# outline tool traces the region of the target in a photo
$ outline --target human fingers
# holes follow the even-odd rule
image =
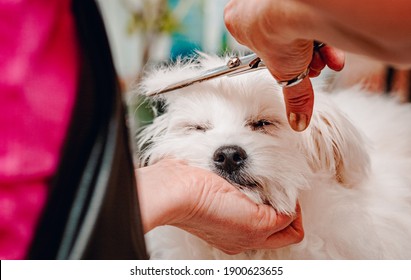
[[[310,122],[313,110],[314,100],[314,94],[312,86],[310,79],[306,77],[298,84],[288,88],[287,87],[283,89],[284,98],[286,109],[286,113],[290,127],[294,130],[299,132],[305,130],[308,126]]]
[[[276,249],[301,242],[304,237],[304,231],[302,221],[301,209],[299,204],[297,201],[296,211],[294,215],[280,214],[275,211],[272,207],[265,205],[258,205],[259,213],[261,214],[255,215],[255,219],[258,223],[253,225],[254,230],[254,234],[250,235],[249,236],[247,243],[239,247],[225,247],[221,249],[228,254],[237,254],[246,250],[261,249]]]
[[[287,246],[293,244],[298,243],[302,241],[304,237],[304,231],[303,227],[302,218],[301,208],[298,202],[297,204],[296,209],[295,219],[287,226],[283,229],[274,233],[268,238],[264,244],[263,243],[264,248],[268,248],[275,249]],[[279,214],[278,217],[279,220],[284,219],[286,222],[289,218],[289,216]]]
[[[310,71],[309,73],[309,77],[317,77],[326,66],[335,71],[340,71],[343,69],[345,61],[345,56],[344,52],[331,46],[325,44],[318,48],[314,48],[313,56],[309,66]]]
[[[256,214],[253,213],[253,218],[256,223],[250,225],[255,231],[257,236],[261,236],[265,239],[275,233],[283,230],[291,224],[295,218],[292,215],[280,214],[271,206],[263,204],[261,205],[256,205],[257,209],[258,209]]]
[[[322,61],[331,69],[335,71],[340,71],[343,69],[345,61],[345,56],[344,52],[338,49],[328,45],[325,45],[325,46],[321,48],[317,51],[321,57]]]
[[[309,76],[310,77],[317,77],[321,72],[326,65],[326,64],[321,56],[319,51],[314,51],[313,54],[312,60],[309,66],[309,71],[310,69]]]
[[[263,249],[277,249],[273,246],[283,247],[298,242],[295,234],[288,239],[284,230],[288,228],[293,222],[295,218],[295,215],[278,214],[271,206],[265,205],[254,205],[255,207],[253,211],[243,213],[242,218],[241,227],[236,227],[233,225],[231,230],[235,230],[235,234],[230,235],[230,240],[226,240],[223,244],[221,241],[222,237],[218,237],[219,241],[212,244],[227,254],[234,255],[248,250]],[[276,243],[271,240],[271,236],[279,232],[283,232],[283,235],[280,240]],[[235,237],[237,233],[239,236]]]
[[[309,66],[310,71],[309,74],[310,77],[317,77],[321,72],[324,68],[326,66],[335,71],[341,71],[344,66],[345,57],[344,53],[340,50],[333,47],[326,45],[324,45],[319,48],[314,48],[313,56]]]
[[[278,15],[278,19],[286,26],[290,26],[289,17],[284,16],[283,11],[284,7],[275,5],[270,1],[261,1],[257,7],[250,1],[231,0],[226,6],[224,16],[226,26],[230,33],[241,43],[246,45],[252,50],[262,59],[274,78],[282,83],[286,83],[292,81],[305,72],[312,60],[313,52],[313,41],[304,39],[299,39],[291,36],[287,38],[282,29],[277,27],[279,24],[270,24],[265,21]],[[313,92],[311,84],[307,78],[300,84],[284,89],[284,95],[287,115],[291,127],[297,131],[302,131],[307,127],[311,119],[313,103]],[[288,6],[287,2],[284,3],[286,11],[295,10]],[[321,62],[321,59],[316,60]]]
[[[291,43],[286,45],[282,45],[278,47],[278,51],[272,54],[267,54],[263,52],[257,54],[262,58],[273,77],[283,86],[283,92],[288,122],[292,129],[299,132],[305,130],[309,125],[313,111],[314,97],[313,89],[308,75],[304,77],[304,74],[307,69],[310,70],[309,66],[313,56],[313,45],[312,41],[300,40],[296,40]],[[320,61],[316,67],[321,68]]]
[[[313,110],[314,96],[312,85],[309,79],[305,78],[301,83],[283,90],[286,108],[286,112],[290,126],[296,131],[304,131],[310,122]],[[331,69],[335,71],[339,71],[343,69],[345,60],[344,52],[331,46],[325,45],[317,49],[314,49],[311,61],[309,67],[309,77],[315,77],[319,76],[321,72],[326,65]]]

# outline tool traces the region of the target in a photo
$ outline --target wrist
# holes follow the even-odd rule
[[[184,174],[188,173],[187,166],[176,160],[162,160],[153,165],[141,168],[136,170],[137,188],[144,230],[145,233],[153,229],[158,226],[169,225],[180,222],[189,212],[190,204],[190,184],[187,183]]]

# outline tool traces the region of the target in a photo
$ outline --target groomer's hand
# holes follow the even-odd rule
[[[187,165],[180,161],[165,159],[151,166],[137,169],[137,183],[140,203],[145,233],[159,225],[173,225],[185,230],[201,238],[213,246],[229,254],[235,254],[252,249],[273,249],[300,242],[304,235],[300,208],[297,204],[296,213],[293,217],[277,214],[273,208],[266,205],[257,205],[225,180],[213,173],[205,170]]]
[[[344,54],[340,51],[327,45],[314,52],[313,45],[313,39],[304,38],[304,31],[305,27],[303,19],[310,15],[310,11],[299,1],[267,0],[252,1],[246,0],[231,0],[225,8],[224,19],[229,32],[235,37],[237,41],[253,50],[265,63],[271,73],[277,81],[288,81],[298,76],[308,68],[310,69],[309,75],[297,85],[283,89],[287,116],[290,126],[297,131],[303,131],[309,124],[313,110],[314,98],[313,89],[309,77],[318,76],[327,64],[331,69],[338,71],[344,67]]]

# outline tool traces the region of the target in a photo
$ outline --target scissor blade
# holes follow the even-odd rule
[[[169,85],[165,87],[151,92],[146,95],[149,97],[154,96],[172,91],[189,86],[193,84],[198,83],[226,75],[231,75],[242,74],[259,69],[262,65],[261,61],[255,54],[251,54],[240,58],[237,57],[231,58],[227,64],[213,69],[208,70],[195,77],[183,80]]]
[[[148,98],[149,97],[165,93],[172,91],[189,86],[193,84],[198,83],[218,77],[226,74],[233,70],[226,66],[222,66],[217,68],[216,68],[206,71],[195,77],[180,81],[169,85],[165,87],[155,91],[153,91],[147,94]]]

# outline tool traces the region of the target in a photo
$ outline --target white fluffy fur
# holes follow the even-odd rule
[[[214,171],[212,156],[217,147],[228,145],[238,145],[248,153],[247,165],[243,173],[257,182],[261,188],[258,192],[246,189],[246,194],[259,204],[266,200],[280,212],[293,213],[297,197],[302,207],[305,237],[301,243],[276,250],[252,251],[233,256],[227,255],[211,247],[201,240],[179,229],[167,226],[155,229],[146,236],[151,258],[174,259],[410,259],[411,253],[411,104],[402,105],[384,96],[371,96],[356,88],[328,95],[316,90],[314,114],[309,128],[301,133],[293,132],[287,123],[282,93],[267,71],[258,71],[246,75],[209,81],[163,95],[167,111],[139,133],[140,164],[152,164],[167,156],[184,159],[193,165]],[[179,63],[173,67],[157,69],[146,76],[139,88],[141,94],[160,88],[171,82],[225,63],[221,58],[204,56],[200,60],[200,64],[192,62],[187,64]],[[261,119],[268,120],[273,124],[254,131],[249,124]]]

